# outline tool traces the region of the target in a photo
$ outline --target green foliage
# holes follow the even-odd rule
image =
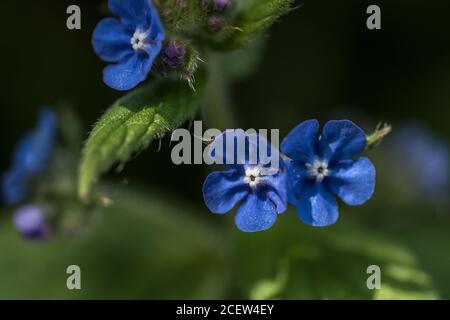
[[[74,240],[56,237],[44,245],[32,245],[22,240],[10,224],[0,217],[0,250],[3,254],[0,266],[0,298],[18,299],[22,298],[77,299],[226,299],[232,298],[275,299],[412,299],[437,297],[429,274],[419,267],[418,256],[391,240],[357,224],[346,225],[344,220],[332,228],[321,229],[304,226],[292,210],[280,216],[275,228],[265,232],[253,234],[242,233],[229,224],[229,233],[202,219],[210,217],[212,221],[218,221],[204,207],[191,205],[175,196],[162,193],[157,189],[136,189],[129,186],[101,186],[115,201],[109,208],[97,208],[94,215],[95,229]],[[65,286],[67,275],[64,270],[71,264],[78,264],[82,270],[82,291],[68,291]],[[373,264],[381,266],[381,290],[367,290],[367,267]],[[442,253],[447,242],[427,242],[430,237],[420,237],[420,242],[430,254],[429,245]],[[443,269],[448,271],[449,261],[437,260]],[[232,215],[225,215],[223,221],[232,221]]]
[[[264,39],[260,39],[253,42],[244,48],[224,53],[217,53],[219,56],[221,66],[222,76],[226,80],[231,83],[236,81],[240,81],[250,76],[256,72],[261,63],[266,46],[266,42]]]
[[[201,100],[202,82],[197,83],[198,92],[193,92],[184,81],[159,80],[153,82],[147,86],[136,90],[116,102],[101,118],[95,126],[90,135],[85,146],[80,167],[79,182],[79,193],[82,198],[88,200],[91,186],[98,178],[103,173],[117,162],[126,162],[132,154],[146,148],[152,140],[159,139],[176,128],[193,115],[199,106]]]
[[[246,3],[241,5],[241,8],[237,16],[232,23],[235,28],[228,28],[223,31],[225,39],[220,43],[215,44],[217,48],[226,49],[236,49],[246,45],[249,42],[256,39],[272,25],[277,20],[282,16],[286,14],[290,11],[294,0],[258,0],[256,1],[245,1]]]
[[[80,237],[69,239],[56,235],[47,243],[33,245],[23,240],[1,213],[0,220],[0,249],[3,253],[0,268],[0,299],[199,299],[218,299],[224,297],[229,279],[227,275],[227,261],[224,257],[222,232],[197,217],[195,209],[171,196],[161,194],[156,188],[140,192],[128,187],[110,187],[102,185],[102,189],[114,196],[114,204],[107,208],[98,208],[92,216],[93,220],[90,228]],[[66,288],[66,268],[73,264],[80,266],[82,291],[71,291]]]
[[[215,13],[210,6],[205,6],[202,0],[192,1],[183,1],[175,4],[176,0],[168,0],[162,2],[159,6],[161,12],[169,35],[191,41],[200,48],[210,47],[219,51],[226,51],[238,49],[243,47],[260,36],[278,19],[290,11],[294,0],[237,0],[233,1],[231,6],[223,13]]]
[[[122,163],[128,160],[132,154],[145,148],[152,141],[172,131],[195,112],[202,96],[200,92],[194,93],[187,88],[186,84],[179,81],[160,80],[133,92],[118,101],[103,115],[92,131],[85,146],[80,167],[79,182],[79,195],[85,200],[89,199],[91,186],[95,183],[99,176],[116,163]],[[184,62],[175,68],[168,68],[160,65],[160,73],[166,77],[187,80],[190,88],[204,88],[193,84],[195,78],[199,78],[198,67],[201,53],[206,54],[205,49],[208,41],[223,50],[240,48],[257,37],[282,15],[288,12],[293,0],[237,1],[236,10],[227,10],[225,14],[216,15],[210,6],[205,6],[203,1],[185,1],[167,0],[165,1],[155,1],[165,25],[168,39],[177,39],[187,47],[187,53]],[[223,25],[211,27],[211,19],[223,20]],[[216,97],[217,90],[211,84],[207,89],[214,88],[207,97]],[[210,62],[207,70],[214,70]],[[223,75],[216,73],[215,78]],[[251,53],[249,57],[253,58],[255,54]]]
[[[394,242],[355,224],[347,225],[343,221],[330,228],[323,229],[306,226],[299,221],[294,210],[290,210],[281,216],[275,227],[264,233],[258,234],[248,234],[238,233],[234,256],[234,276],[242,291],[249,294],[242,298],[311,299],[432,299],[437,298],[431,278],[419,268],[417,258],[403,247]],[[366,282],[369,275],[365,272],[370,265],[378,265],[381,269],[381,290],[368,290]]]
[[[154,2],[164,21],[165,27],[170,36],[175,34],[184,33],[189,30],[196,28],[203,25],[206,18],[206,13],[203,9],[202,0],[189,1],[169,0],[162,0]]]
[[[289,264],[287,260],[283,260],[279,263],[279,267],[277,273],[274,279],[263,279],[258,281],[250,292],[250,299],[255,300],[259,300],[276,299],[284,290],[287,284],[289,277]]]

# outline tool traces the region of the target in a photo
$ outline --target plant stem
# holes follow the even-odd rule
[[[204,106],[206,111],[206,119],[209,126],[222,130],[234,128],[235,120],[232,114],[230,96],[228,88],[228,83],[223,75],[222,68],[220,61],[220,55],[212,53],[208,57],[207,64],[208,62],[208,80],[204,102]]]
[[[386,123],[380,123],[372,134],[367,137],[367,145],[366,149],[369,150],[379,145],[386,136],[391,133],[392,129],[392,126]]]

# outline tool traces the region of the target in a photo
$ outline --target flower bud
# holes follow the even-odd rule
[[[213,0],[214,6],[215,11],[220,12],[221,12],[230,4],[231,0]]]
[[[16,228],[23,237],[29,240],[35,241],[44,240],[48,237],[49,231],[48,225],[46,224],[44,212],[38,207],[34,205],[29,205],[18,208],[13,215],[13,223]]]
[[[173,67],[178,65],[182,63],[185,57],[186,53],[186,49],[184,45],[179,42],[173,40],[168,43],[168,45],[163,49],[162,58],[163,62],[169,66]]]

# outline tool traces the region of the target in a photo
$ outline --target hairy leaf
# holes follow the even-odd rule
[[[201,97],[201,91],[193,92],[184,81],[161,80],[157,81],[146,87],[136,90],[118,101],[108,109],[95,126],[88,139],[85,146],[81,163],[79,177],[79,194],[82,199],[87,200],[91,187],[99,177],[103,173],[116,163],[124,162],[128,160],[132,154],[145,148],[154,140],[162,137],[176,128],[193,115],[199,105]],[[197,86],[201,90],[201,84]]]
[[[232,28],[224,28],[224,34],[225,40],[217,45],[218,48],[234,49],[242,47],[252,40],[256,39],[272,25],[277,20],[282,16],[288,13],[291,9],[294,0],[260,0],[256,1],[248,1],[244,6],[243,4],[240,12],[235,20]]]

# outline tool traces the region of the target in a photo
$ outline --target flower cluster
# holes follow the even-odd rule
[[[165,36],[164,29],[158,13],[150,0],[109,0],[109,7],[112,13],[120,19],[108,18],[101,21],[97,26],[94,32],[92,41],[94,49],[98,56],[103,60],[114,64],[105,67],[103,77],[105,83],[112,88],[118,90],[128,90],[133,88],[146,79],[151,70],[156,58],[162,49],[163,43]]]
[[[189,82],[193,82],[193,74],[197,68],[197,61],[202,61],[199,56],[200,47],[196,44],[199,37],[206,41],[204,31],[209,34],[217,35],[228,23],[226,16],[232,0],[201,0],[194,2],[173,0],[163,1],[139,0],[109,0],[109,9],[116,18],[106,18],[100,21],[93,32],[92,43],[95,53],[104,61],[111,64],[103,69],[103,80],[105,84],[114,89],[124,91],[132,89],[147,79],[151,73],[161,76],[170,76],[175,74]],[[166,33],[171,37],[166,40]]]
[[[273,225],[278,214],[283,213],[287,208],[287,201],[297,207],[298,216],[306,224],[314,226],[328,226],[335,223],[338,217],[338,208],[336,196],[349,205],[361,205],[371,198],[375,187],[375,168],[368,158],[353,159],[365,150],[367,143],[367,137],[359,127],[347,120],[327,122],[320,135],[318,120],[310,120],[300,124],[282,141],[281,150],[285,156],[278,168],[269,168],[260,164],[252,165],[245,163],[238,165],[227,165],[229,170],[225,172],[214,172],[207,177],[203,189],[205,203],[212,212],[221,214],[229,211],[239,203],[240,207],[237,212],[236,224],[239,229],[246,232],[264,231]],[[259,153],[259,148],[267,148],[268,142],[259,136],[259,143],[255,145],[247,144],[245,150],[248,158],[253,153]],[[226,145],[225,140],[237,138],[225,132],[212,143]],[[237,135],[246,134],[240,130]]]
[[[25,135],[18,145],[13,154],[11,168],[2,176],[1,183],[1,193],[3,202],[9,206],[13,206],[18,205],[23,202],[28,198],[30,191],[30,184],[47,169],[48,164],[52,155],[57,131],[57,121],[55,113],[49,109],[43,109],[39,114],[37,127],[32,131]],[[47,233],[47,229],[43,212],[38,206],[32,205],[26,205],[16,210],[13,220],[18,231],[25,237],[29,239],[34,239],[43,238]]]

